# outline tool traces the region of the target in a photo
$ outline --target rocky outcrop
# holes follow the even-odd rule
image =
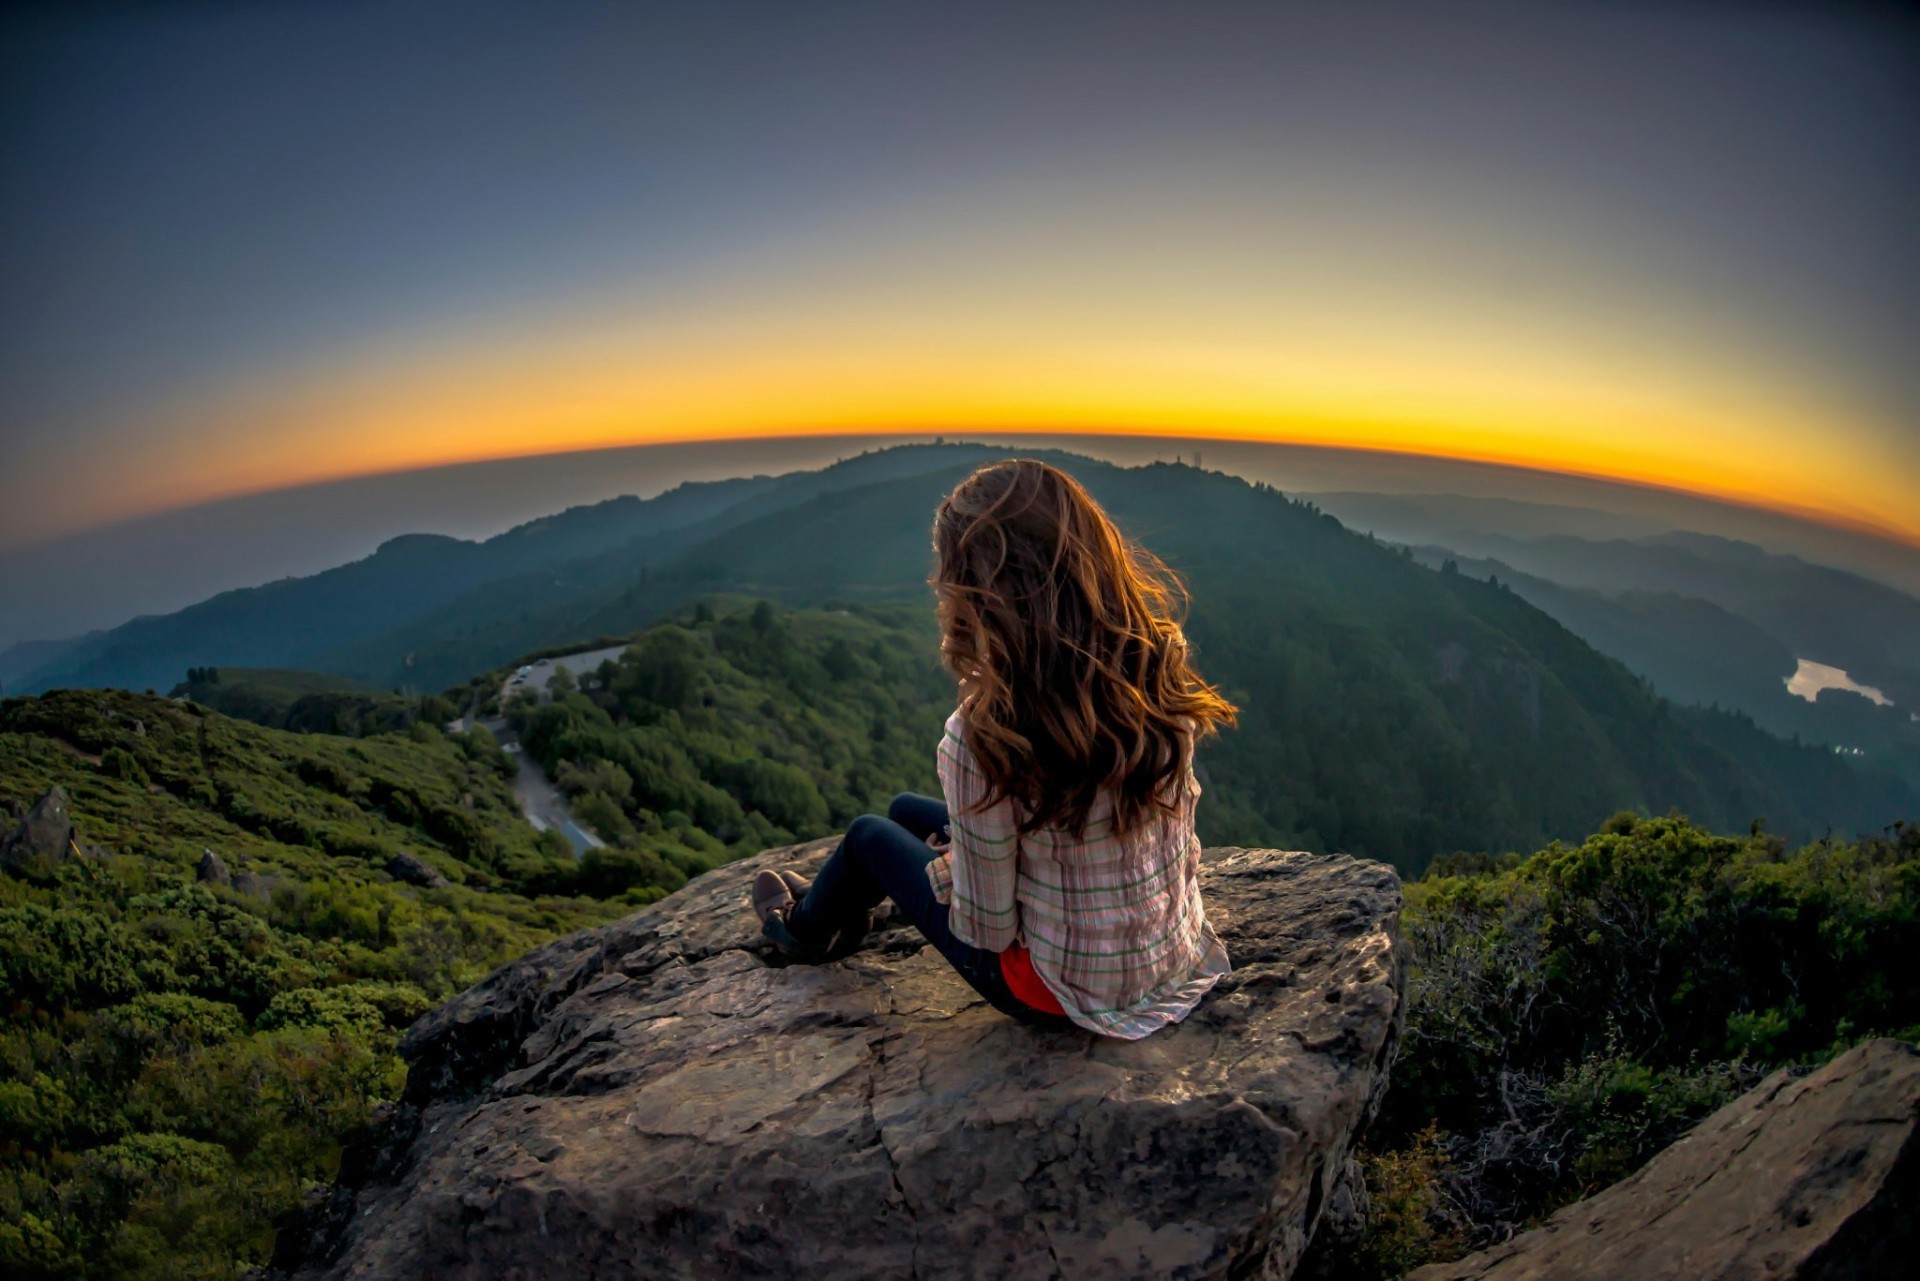
[[[230,888],[233,883],[233,878],[230,870],[222,857],[209,848],[206,848],[196,866],[196,878],[199,883],[219,886],[225,888]]]
[[[419,856],[403,851],[395,854],[389,861],[386,870],[397,880],[423,888],[446,888],[450,882],[441,872]]]
[[[1783,1070],[1716,1113],[1634,1175],[1557,1213],[1544,1225],[1501,1246],[1412,1273],[1408,1281],[1610,1281],[1744,1281],[1748,1278],[1855,1281],[1912,1276],[1920,1199],[1920,1050],[1903,1042],[1880,1039],[1855,1048],[1810,1075],[1796,1079]]]
[[[232,874],[230,885],[234,892],[245,897],[253,898],[264,902],[272,899],[274,893],[286,884],[286,878],[276,874],[241,871]]]
[[[79,847],[77,833],[68,811],[68,799],[63,789],[56,784],[40,796],[0,839],[0,869],[16,873],[38,867],[50,867],[76,858]]]
[[[1204,892],[1236,969],[1186,1022],[1134,1043],[1018,1024],[988,1009],[909,928],[884,928],[858,954],[826,966],[784,966],[760,944],[745,898],[759,867],[817,863],[829,844],[766,853],[707,875],[634,917],[535,951],[420,1021],[402,1047],[412,1064],[405,1103],[387,1131],[352,1156],[298,1263],[303,1277],[919,1277],[1286,1278],[1331,1207],[1358,1203],[1343,1186],[1354,1137],[1383,1092],[1403,1010],[1398,881],[1389,867],[1342,857],[1227,848],[1206,852]]]

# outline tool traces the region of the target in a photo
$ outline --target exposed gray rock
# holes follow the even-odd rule
[[[274,892],[286,883],[285,878],[276,874],[242,871],[233,873],[230,886],[237,894],[261,900],[270,900]]]
[[[403,851],[393,856],[389,861],[386,869],[395,879],[424,888],[446,888],[450,882],[441,872],[425,860],[411,853]]]
[[[1389,867],[1342,857],[1232,849],[1207,851],[1206,901],[1237,968],[1186,1022],[1135,1043],[1021,1025],[987,1008],[909,928],[886,928],[855,956],[821,967],[783,966],[762,947],[745,899],[759,867],[818,863],[831,842],[771,852],[715,872],[629,919],[540,948],[421,1020],[402,1045],[411,1063],[406,1105],[378,1140],[352,1154],[302,1261],[306,1277],[918,1277],[1287,1278],[1347,1176],[1352,1140],[1383,1092],[1403,1010],[1398,881]]]
[[[56,784],[41,795],[0,841],[0,867],[9,872],[23,871],[35,866],[49,867],[75,859],[78,846],[76,830],[68,812],[68,799],[62,788]]]
[[[196,867],[196,878],[200,883],[231,887],[233,881],[231,873],[223,859],[211,849],[203,849],[203,854]]]
[[[1498,1247],[1412,1273],[1408,1281],[1744,1281],[1749,1278],[1850,1281],[1913,1276],[1920,1191],[1920,1050],[1901,1041],[1877,1040],[1857,1047],[1803,1079],[1781,1071],[1713,1115],[1627,1180],[1561,1210],[1542,1226]]]

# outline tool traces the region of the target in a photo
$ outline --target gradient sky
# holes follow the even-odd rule
[[[1891,7],[1613,1],[1554,5],[1194,3],[611,5],[548,3],[56,6],[0,18],[0,548],[203,500],[303,482],[455,461],[660,440],[987,427],[1199,435],[1409,451],[1673,485],[1920,542],[1920,25]]]

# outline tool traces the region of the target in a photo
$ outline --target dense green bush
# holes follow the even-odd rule
[[[184,704],[118,693],[65,692],[0,705],[0,802],[24,803],[58,783],[86,844],[104,846],[108,859],[55,861],[0,880],[0,984],[9,1014],[0,1042],[0,1273],[10,1278],[232,1277],[267,1258],[277,1225],[335,1172],[343,1141],[398,1092],[403,1073],[394,1049],[401,1029],[437,1002],[541,941],[627,910],[572,896],[582,884],[568,851],[521,822],[491,736],[342,738],[275,732]],[[384,868],[401,848],[425,856],[457,883],[431,892],[394,882]],[[196,867],[209,849],[228,867],[232,884],[196,881]],[[623,895],[633,879],[587,878]]]
[[[579,820],[622,853],[591,856],[579,866],[580,888],[596,895],[619,893],[636,902],[648,888],[671,891],[691,876],[747,852],[831,834],[860,812],[883,811],[892,794],[904,788],[934,791],[933,752],[952,701],[952,685],[935,664],[931,628],[923,612],[898,608],[784,612],[763,601],[708,604],[646,630],[618,660],[603,664],[578,687],[544,703],[522,698],[510,713],[524,749],[553,776]]]
[[[1626,1174],[1776,1066],[1813,1064],[1868,1036],[1920,1037],[1920,989],[1908,977],[1920,940],[1920,829],[1902,826],[1858,843],[1820,842],[1791,853],[1761,831],[1739,838],[1716,836],[1677,818],[1647,819],[1622,814],[1578,846],[1553,845],[1524,861],[1453,859],[1408,888],[1404,927],[1413,957],[1407,1028],[1384,1113],[1372,1131],[1367,1168],[1388,1193],[1357,1256],[1318,1265],[1354,1277],[1395,1277],[1416,1264],[1489,1243]]]

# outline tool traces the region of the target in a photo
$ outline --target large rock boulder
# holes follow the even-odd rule
[[[435,889],[448,887],[449,881],[439,870],[418,855],[402,851],[397,853],[389,860],[386,869],[391,876],[400,881],[424,888]]]
[[[232,873],[222,857],[209,848],[203,848],[203,853],[196,866],[196,878],[199,883],[231,888],[233,881]]]
[[[1542,1226],[1498,1247],[1412,1273],[1408,1281],[1612,1281],[1746,1281],[1750,1278],[1851,1281],[1913,1276],[1920,1197],[1920,1048],[1889,1039],[1858,1046],[1810,1075],[1796,1079],[1783,1070],[1719,1111],[1626,1180],[1560,1211]]]
[[[1228,848],[1206,852],[1204,893],[1236,968],[1186,1022],[1134,1043],[1018,1024],[987,1008],[908,927],[886,928],[851,958],[819,967],[785,966],[760,943],[746,889],[759,867],[817,863],[826,842],[766,854],[703,876],[677,894],[617,924],[561,940],[507,967],[415,1025],[402,1048],[411,1062],[407,1100],[385,1134],[353,1154],[298,1263],[304,1276],[477,1278],[830,1276],[837,1278],[1286,1278],[1330,1207],[1354,1204],[1344,1187],[1353,1139],[1383,1092],[1403,1010],[1398,881],[1389,867],[1342,857]]]
[[[76,829],[68,811],[68,799],[63,789],[56,784],[41,795],[0,838],[0,867],[10,872],[21,872],[36,868],[48,868],[77,858],[78,842]]]

